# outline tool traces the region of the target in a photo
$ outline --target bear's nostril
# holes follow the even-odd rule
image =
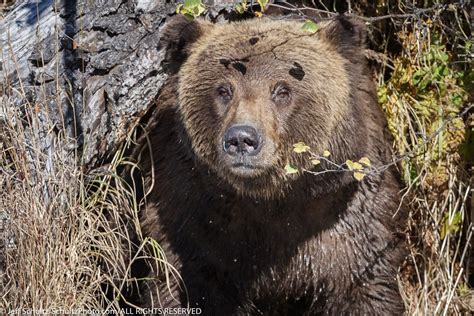
[[[245,125],[237,125],[229,128],[226,132],[224,136],[223,146],[225,152],[231,155],[256,155],[260,148],[260,136],[255,128],[251,126]]]
[[[256,145],[255,141],[251,139],[247,138],[246,138],[242,141],[248,146],[255,147]]]

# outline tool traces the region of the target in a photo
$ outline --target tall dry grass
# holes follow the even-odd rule
[[[0,98],[0,180],[0,236],[5,243],[0,243],[0,315],[7,311],[19,313],[68,314],[112,313],[116,315],[123,315],[130,311],[122,308],[135,306],[127,299],[139,291],[138,282],[147,281],[147,286],[153,286],[160,275],[165,279],[169,289],[171,280],[179,277],[174,268],[170,266],[159,244],[151,238],[142,236],[139,221],[139,212],[146,198],[138,199],[137,186],[146,190],[143,179],[138,179],[141,183],[124,179],[138,168],[124,156],[134,137],[129,138],[115,154],[109,163],[87,172],[80,163],[81,159],[75,140],[65,136],[65,131],[54,132],[56,125],[37,112],[38,104],[31,104],[26,96],[22,97],[24,104],[20,107],[11,103],[7,96]],[[144,276],[140,280],[132,274],[132,263],[144,259],[146,264],[157,273],[156,277]]]
[[[2,228],[5,242],[1,255],[4,261],[0,276],[0,310],[47,311],[52,314],[56,310],[103,310],[104,306],[117,310],[120,288],[129,286],[130,264],[132,242],[129,233],[134,231],[139,237],[138,206],[133,189],[118,175],[118,170],[125,162],[122,149],[118,151],[111,163],[85,175],[79,163],[80,158],[75,150],[75,141],[53,131],[53,124],[35,111],[36,104],[30,104],[25,96],[22,112],[4,95],[0,105],[2,116],[0,144],[0,212],[4,218]],[[106,298],[102,290],[107,286],[116,289],[114,296]]]

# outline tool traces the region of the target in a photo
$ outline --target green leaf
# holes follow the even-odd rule
[[[302,27],[302,30],[309,33],[314,33],[318,31],[319,27],[314,21],[307,19],[304,23]]]
[[[451,101],[456,107],[460,107],[463,103],[463,97],[459,94],[456,93],[451,96]]]
[[[203,5],[202,4],[202,0],[185,0],[184,2],[184,6],[187,10],[188,9]]]
[[[311,148],[308,146],[303,142],[299,142],[295,144],[293,144],[293,150],[294,152],[299,153],[307,152]]]
[[[431,82],[431,78],[429,76],[425,75],[421,81],[418,86],[419,87],[419,91],[424,91]]]
[[[456,232],[460,229],[462,222],[462,212],[458,211],[456,212],[455,212],[451,219],[451,221],[448,214],[445,215],[443,224],[440,235],[441,239],[444,239],[448,234],[452,232]]]
[[[323,153],[323,156],[327,158],[328,157],[332,154],[327,150],[326,149]]]
[[[440,51],[439,54],[439,59],[443,62],[447,62],[449,58],[448,54],[446,52],[442,51]]]
[[[260,5],[262,13],[264,11],[267,4],[268,4],[269,0],[257,0],[258,4]]]
[[[242,14],[246,11],[245,10],[244,8],[241,4],[237,4],[234,8],[237,13]]]
[[[295,167],[289,164],[287,164],[284,169],[285,169],[287,175],[288,174],[293,174],[298,173],[298,169]]]
[[[195,16],[193,14],[187,13],[181,13],[190,21],[194,20]]]
[[[194,8],[194,15],[197,16],[201,15],[205,10],[204,6],[198,6]]]
[[[183,4],[178,4],[176,8],[176,13],[183,14],[187,19],[191,20],[200,15],[205,11],[205,6],[202,2],[202,0],[185,0]]]
[[[443,67],[440,73],[441,73],[441,75],[445,77],[448,76],[449,72],[448,68],[445,66],[443,66]]]
[[[311,163],[316,166],[317,164],[318,166],[321,162],[321,161],[317,159],[313,159],[312,158]]]
[[[424,77],[426,73],[426,70],[422,69],[419,69],[413,74],[412,81],[414,85],[419,85],[420,82]]]
[[[243,0],[241,3],[237,4],[236,5],[234,9],[236,9],[234,10],[240,14],[243,14],[247,9],[247,0]]]

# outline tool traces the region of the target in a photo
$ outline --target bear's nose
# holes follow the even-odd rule
[[[256,155],[260,149],[260,135],[254,127],[246,125],[237,125],[229,128],[225,133],[223,143],[224,151],[231,155]]]

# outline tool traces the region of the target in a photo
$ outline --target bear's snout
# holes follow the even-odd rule
[[[246,156],[254,156],[260,151],[262,142],[261,140],[261,136],[255,128],[251,126],[247,125],[234,125],[227,130],[224,135],[223,142],[223,148],[226,153],[233,156],[245,155]]]

